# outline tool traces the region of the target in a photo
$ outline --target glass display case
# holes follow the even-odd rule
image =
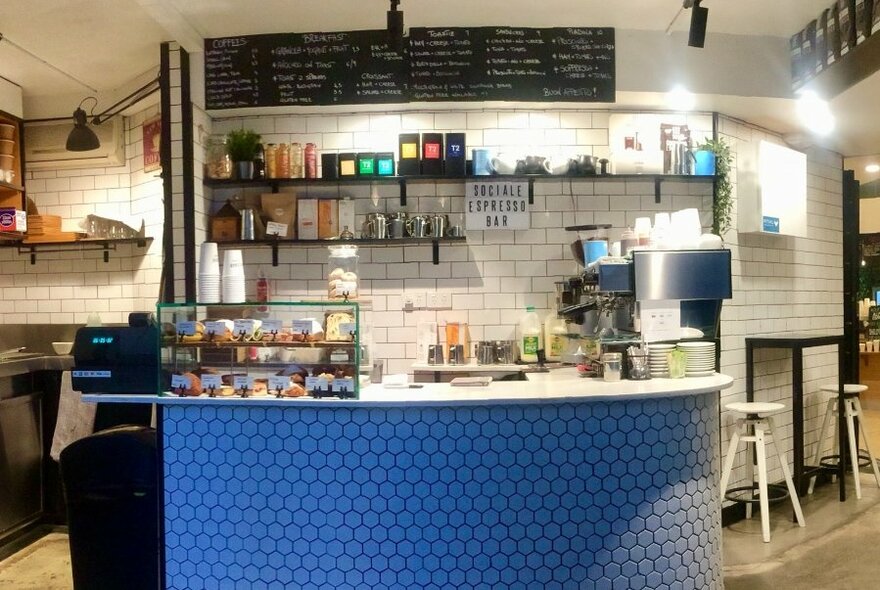
[[[162,332],[160,343],[160,394],[213,397],[220,396],[314,398],[334,397],[344,399],[357,398],[359,393],[358,368],[360,364],[360,310],[357,302],[337,301],[312,302],[267,302],[248,304],[169,303],[157,305],[157,313]]]

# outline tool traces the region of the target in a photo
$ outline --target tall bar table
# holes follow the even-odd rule
[[[810,466],[806,469],[804,463],[803,349],[812,347],[836,345],[838,350],[838,383],[839,387],[838,406],[838,416],[844,416],[844,398],[842,394],[845,380],[844,353],[844,337],[843,333],[827,334],[810,334],[788,333],[757,336],[745,338],[747,401],[754,401],[754,350],[760,348],[790,349],[792,353],[792,408],[794,471],[794,481],[799,495],[803,495],[806,487],[805,478],[822,469],[818,466]],[[845,423],[841,418],[838,430],[840,454],[838,468],[839,498],[841,502],[846,500],[845,472],[846,466],[847,433]]]

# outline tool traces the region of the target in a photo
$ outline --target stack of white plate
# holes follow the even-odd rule
[[[715,367],[715,342],[686,341],[688,342],[678,342],[678,348],[686,353],[686,366],[685,368],[686,376],[695,377],[713,375]]]
[[[669,376],[668,355],[676,346],[672,344],[648,344],[649,364],[651,376],[655,378],[664,378]]]
[[[241,250],[229,250],[224,253],[222,282],[222,299],[223,303],[242,303],[246,301],[245,282],[245,277]]]
[[[199,265],[198,300],[203,303],[219,303],[221,300],[221,279],[218,249],[216,243],[206,242],[201,245]]]

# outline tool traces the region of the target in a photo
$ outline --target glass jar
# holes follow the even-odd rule
[[[292,143],[290,146],[290,178],[304,178],[304,154],[302,145],[299,143]]]
[[[277,145],[273,143],[268,143],[265,149],[265,155],[266,177],[272,179],[278,177],[277,172]]]
[[[333,245],[328,247],[329,251],[328,266],[329,271],[328,278],[328,296],[330,300],[352,300],[357,299],[359,281],[358,274],[358,247],[354,245]]]
[[[602,355],[602,362],[604,367],[603,374],[605,381],[621,381],[622,365],[622,353],[606,353]]]
[[[291,170],[290,149],[287,143],[283,143],[278,146],[276,157],[277,167],[277,178],[291,178]]]
[[[205,177],[213,179],[229,179],[232,175],[232,163],[227,151],[226,139],[225,136],[212,136],[208,138],[205,149]]]
[[[317,151],[315,143],[307,143],[304,150],[304,174],[305,178],[317,178]]]

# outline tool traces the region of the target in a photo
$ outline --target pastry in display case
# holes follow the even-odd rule
[[[194,397],[219,397],[236,396],[244,398],[274,396],[280,398],[326,397],[357,398],[359,391],[359,367],[361,350],[359,339],[360,312],[358,303],[350,301],[320,301],[316,302],[265,302],[250,304],[171,303],[158,305],[158,317],[162,330],[160,349],[160,394]]]

